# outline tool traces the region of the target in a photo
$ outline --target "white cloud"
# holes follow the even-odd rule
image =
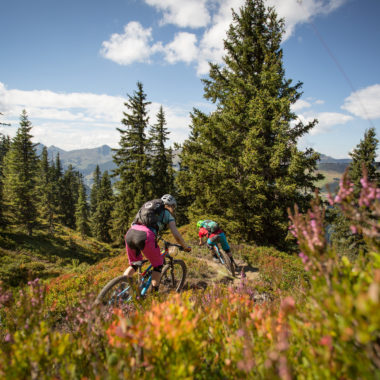
[[[158,10],[163,12],[163,18],[161,22],[163,24],[173,24],[183,28],[187,27],[194,28],[204,27],[210,22],[210,16],[206,6],[208,0],[144,0],[147,4],[154,7]]]
[[[205,31],[201,41],[199,59],[197,69],[198,74],[207,74],[209,69],[208,62],[221,63],[224,52],[223,41],[226,37],[226,33],[232,21],[232,15],[231,8],[238,13],[240,7],[244,6],[244,0],[217,0],[220,5],[218,12],[214,15],[211,26]],[[346,2],[348,0],[303,0],[300,5],[299,0],[267,0],[267,6],[273,6],[280,18],[285,18],[285,33],[283,40],[288,39],[293,33],[297,24],[308,22],[314,17],[320,14],[327,14],[333,11]]]
[[[32,124],[33,141],[42,143],[47,146],[54,145],[67,150],[97,147],[106,144],[116,148],[120,139],[120,135],[116,128],[122,126],[123,111],[126,111],[124,104],[127,99],[122,97],[87,93],[57,93],[46,90],[25,91],[14,89],[8,90],[4,84],[0,82],[0,100],[1,122],[12,123],[10,127],[1,125],[0,132],[13,137],[19,125],[19,118],[22,110],[26,109],[28,117]],[[171,133],[170,142],[183,142],[188,136],[188,126],[190,122],[189,113],[192,107],[172,107],[163,105],[168,129]],[[155,123],[160,104],[153,102],[149,108],[150,123]]]
[[[376,119],[380,118],[380,84],[376,84],[357,91],[353,93],[345,99],[343,106],[341,108],[355,115],[364,119]]]
[[[238,13],[240,8],[244,5],[244,0],[145,0],[146,3],[164,14],[160,24],[173,24],[181,28],[203,28],[198,47],[195,38],[189,33],[185,34],[177,31],[173,41],[165,46],[161,41],[153,44],[152,28],[145,29],[136,21],[128,23],[125,27],[124,34],[113,34],[109,41],[103,42],[101,53],[104,57],[122,65],[126,65],[136,62],[149,62],[153,54],[160,52],[164,54],[164,59],[171,64],[182,62],[188,63],[194,61],[198,75],[208,74],[209,68],[208,62],[221,64],[224,51],[223,41],[226,37],[226,33],[232,21],[232,8]],[[279,17],[285,19],[285,30],[284,40],[290,37],[298,24],[309,22],[318,15],[330,13],[349,0],[288,0],[267,0],[267,6],[274,6]]]
[[[219,9],[213,16],[212,25],[205,31],[201,40],[200,46],[199,59],[197,65],[197,71],[198,75],[207,74],[209,70],[209,66],[208,62],[218,63],[222,63],[222,59],[224,52],[224,40],[226,37],[226,33],[232,21],[232,15],[231,8],[237,11],[244,4],[244,0],[219,0]]]
[[[125,98],[106,95],[101,95],[89,93],[57,93],[46,90],[40,90],[26,91],[14,89],[12,90],[7,90],[4,85],[0,82],[0,104],[3,104],[9,117],[18,117],[22,109],[26,108],[30,117],[42,119],[51,119],[65,121],[73,121],[77,120],[92,121],[105,119],[114,122],[118,122],[122,117],[122,109]]]
[[[285,19],[286,32],[285,30],[284,40],[288,39],[293,33],[297,25],[300,24],[309,22],[318,15],[324,14],[328,14],[332,12],[349,0],[276,0],[267,0],[267,5],[274,6],[279,17]]]
[[[196,45],[197,39],[195,34],[184,32],[182,32],[177,34],[172,42],[165,46],[164,50],[166,55],[166,60],[170,63],[175,63],[181,61],[188,63],[194,61],[197,57],[198,50]]]
[[[127,65],[136,62],[149,62],[150,56],[160,49],[160,44],[149,45],[152,40],[152,28],[144,29],[140,23],[134,21],[127,24],[124,28],[124,34],[115,34],[111,35],[110,40],[102,42],[102,48],[100,52],[104,57],[113,61],[121,65]]]
[[[311,104],[308,102],[301,99],[294,104],[293,104],[291,108],[292,112],[296,112],[301,110],[302,109],[308,108],[311,107]]]
[[[354,118],[351,116],[340,113],[330,112],[323,112],[312,115],[311,114],[303,115],[302,114],[298,115],[299,119],[304,123],[308,123],[316,119],[318,120],[318,124],[310,131],[310,135],[314,135],[329,132],[334,126],[346,124]]]

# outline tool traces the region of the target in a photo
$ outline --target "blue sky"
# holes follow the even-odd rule
[[[34,141],[68,150],[96,147],[105,144],[117,147],[120,136],[116,129],[120,124],[127,94],[133,94],[137,81],[142,81],[150,105],[151,124],[161,104],[164,108],[172,142],[181,142],[188,137],[189,114],[194,106],[210,112],[214,107],[204,99],[201,79],[208,75],[208,61],[221,63],[222,43],[227,28],[231,21],[231,8],[237,9],[243,4],[242,0],[24,0],[0,0],[0,104],[0,122],[11,123],[11,127],[0,126],[0,132],[14,136],[22,109],[26,109],[33,126]],[[293,108],[301,120],[319,119],[319,125],[300,141],[300,148],[311,147],[320,152],[338,158],[348,157],[348,153],[358,144],[366,129],[373,126],[380,137],[380,0],[268,0],[267,4],[275,7],[279,16],[285,18],[286,30],[282,46],[287,79],[303,82],[303,97]]]

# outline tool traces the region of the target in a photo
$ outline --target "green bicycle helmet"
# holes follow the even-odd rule
[[[197,228],[201,228],[204,222],[204,220],[199,220],[197,223]]]

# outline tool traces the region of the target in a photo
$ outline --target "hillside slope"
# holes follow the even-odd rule
[[[88,267],[102,259],[118,253],[118,251],[105,244],[90,238],[82,238],[77,232],[65,227],[57,226],[55,234],[53,236],[43,231],[38,231],[31,237],[23,233],[17,232],[0,232],[0,279],[6,286],[18,286],[24,284],[28,281],[38,277],[44,279],[55,277],[68,272],[83,272]]]

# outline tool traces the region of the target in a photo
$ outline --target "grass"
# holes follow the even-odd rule
[[[113,249],[108,245],[89,238],[83,238],[76,232],[68,228],[58,226],[55,234],[51,235],[44,231],[36,231],[33,236],[29,236],[24,233],[15,231],[4,231],[0,232],[0,280],[4,285],[13,287],[25,284],[27,281],[37,278],[45,279],[57,276],[71,271],[80,272],[89,266],[94,264],[106,257],[117,254],[121,251]]]
[[[332,171],[319,170],[318,172],[324,175],[325,177],[323,180],[317,181],[316,186],[320,188],[321,188],[321,193],[325,195],[328,191],[333,192],[338,188],[340,179],[341,178],[343,174],[338,172]]]

